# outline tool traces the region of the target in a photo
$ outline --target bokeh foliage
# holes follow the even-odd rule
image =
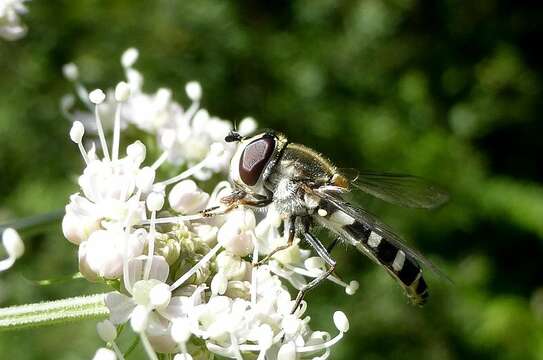
[[[425,308],[411,307],[386,273],[349,248],[335,249],[340,275],[362,283],[358,294],[348,298],[341,289],[328,283],[308,296],[314,328],[332,329],[331,314],[338,307],[351,318],[351,331],[335,350],[334,359],[543,359],[543,296],[541,259],[543,254],[543,169],[541,161],[542,63],[540,48],[543,9],[537,2],[376,0],[348,1],[320,0],[259,2],[249,1],[36,1],[29,3],[30,12],[23,20],[30,27],[27,37],[15,43],[0,42],[0,221],[62,208],[76,187],[74,179],[83,166],[68,136],[69,123],[60,116],[59,98],[71,88],[61,75],[61,65],[74,60],[80,67],[83,79],[91,87],[112,87],[122,76],[118,58],[124,49],[133,45],[142,51],[138,68],[144,72],[149,92],[162,85],[174,89],[177,100],[184,101],[183,84],[197,78],[204,86],[204,104],[211,112],[236,121],[250,114],[262,125],[286,132],[292,140],[317,148],[342,166],[418,174],[445,186],[451,193],[451,203],[436,212],[400,209],[362,196],[359,201],[396,229],[445,270],[454,281],[454,286],[429,274],[431,300]],[[40,288],[28,280],[61,277],[76,272],[75,248],[63,239],[58,224],[24,233],[28,252],[12,270],[0,275],[0,305],[6,305],[64,297],[104,290],[80,280]],[[100,344],[92,323],[0,334],[0,357],[23,359],[87,359]]]

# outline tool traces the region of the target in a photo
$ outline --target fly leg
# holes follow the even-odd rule
[[[254,198],[248,198],[248,194],[244,191],[238,190],[220,199],[220,202],[226,206],[216,206],[205,209],[199,213],[204,217],[211,217],[225,214],[236,208],[241,205],[245,205],[255,207],[263,207],[269,205],[272,201],[272,199],[267,197],[261,196]]]
[[[327,251],[330,256],[332,252],[341,239],[341,237],[337,236],[334,241],[327,247]],[[332,272],[332,275],[339,279],[343,281],[336,271]]]
[[[305,295],[309,291],[313,289],[319,285],[323,281],[334,272],[336,265],[336,261],[332,259],[329,253],[322,243],[316,238],[307,231],[304,233],[304,237],[317,253],[326,263],[329,267],[328,270],[323,272],[317,277],[307,284],[300,290],[298,294],[293,308],[291,313],[294,313],[299,306]]]
[[[328,246],[326,250],[327,250],[328,254],[331,254],[332,251],[341,239],[340,237],[336,237],[334,241]]]
[[[295,221],[296,217],[295,216],[291,216],[290,218],[289,216],[289,234],[287,242],[287,244],[278,247],[273,250],[266,256],[262,259],[256,263],[256,266],[259,266],[265,263],[276,253],[282,250],[289,248],[293,243],[295,236],[296,229],[295,228]]]
[[[241,201],[247,196],[246,192],[238,190],[233,192],[230,194],[220,199],[220,202],[226,206],[214,206],[203,210],[198,213],[204,218],[207,218],[216,216],[223,215],[234,209],[238,207]]]

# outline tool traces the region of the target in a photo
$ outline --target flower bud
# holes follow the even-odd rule
[[[115,352],[107,348],[99,348],[96,352],[92,359],[93,360],[116,360],[117,358]]]
[[[174,238],[170,238],[165,234],[157,234],[155,240],[155,254],[164,257],[168,265],[172,265],[178,260],[181,250],[181,245],[179,241]]]
[[[115,327],[111,321],[106,319],[106,320],[97,323],[97,332],[99,336],[103,341],[107,343],[112,342],[116,339],[117,335],[117,332]]]
[[[340,332],[344,333],[348,331],[349,329],[349,323],[348,319],[345,314],[341,311],[336,311],[333,315],[333,320],[336,327]]]
[[[198,82],[194,81],[193,81],[186,83],[185,90],[186,92],[188,97],[193,101],[199,101],[201,98],[202,94],[202,90],[201,86]]]
[[[127,155],[135,160],[135,162],[140,163],[145,159],[146,153],[146,148],[144,144],[140,141],[138,140],[133,143],[127,146]]]
[[[91,91],[89,95],[89,99],[93,104],[97,105],[101,104],[105,100],[106,96],[104,92],[100,89],[96,89],[92,91]]]
[[[62,69],[63,74],[68,80],[73,81],[77,80],[79,76],[79,74],[77,66],[73,63],[68,63],[63,66]]]
[[[119,82],[116,87],[115,90],[115,98],[117,102],[124,102],[128,100],[130,96],[130,88],[126,82]]]
[[[132,67],[137,60],[139,56],[139,53],[137,49],[133,48],[129,48],[122,54],[121,61],[122,66],[126,68]]]
[[[151,192],[147,197],[146,201],[147,207],[150,211],[158,211],[163,208],[164,202],[164,194],[160,192]]]
[[[85,130],[83,124],[79,121],[74,121],[70,130],[70,138],[73,142],[77,144],[81,143]]]
[[[209,194],[199,189],[195,182],[191,180],[184,180],[175,185],[171,190],[168,197],[169,202],[171,207],[178,212],[183,213],[191,213],[202,210],[204,209],[209,199]]]

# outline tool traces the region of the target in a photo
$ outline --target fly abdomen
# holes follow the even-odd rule
[[[345,239],[360,251],[385,268],[400,284],[405,290],[408,296],[414,304],[423,305],[428,297],[428,291],[426,283],[422,275],[422,269],[414,259],[395,244],[379,234],[370,226],[361,222],[330,202],[323,200],[319,205],[325,211],[316,217],[318,222],[330,229]]]
[[[362,252],[369,252],[374,256],[378,263],[384,266],[394,277],[398,279],[406,291],[408,296],[415,304],[420,305],[424,304],[428,296],[428,289],[422,275],[422,270],[415,260],[394,244],[372,230],[367,226],[357,221],[350,225],[344,226],[345,230],[354,241],[357,248],[363,247]]]

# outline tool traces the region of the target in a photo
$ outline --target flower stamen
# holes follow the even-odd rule
[[[89,98],[92,103],[95,104],[95,118],[97,130],[99,137],[103,153],[106,160],[110,161],[109,152],[105,135],[102,124],[101,117],[99,111],[99,105],[105,100],[105,96],[104,92],[100,89],[95,89],[89,94]]]

